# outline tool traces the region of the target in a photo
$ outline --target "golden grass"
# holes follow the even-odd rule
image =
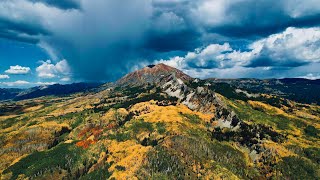
[[[166,125],[167,131],[168,131],[175,134],[179,134],[183,133],[186,129],[182,129],[184,128],[182,125],[192,128],[198,127],[199,128],[205,129],[204,125],[206,122],[210,122],[210,119],[212,119],[214,115],[210,114],[205,114],[198,112],[193,111],[191,110],[186,106],[182,104],[179,104],[175,106],[157,106],[154,101],[148,101],[150,102],[145,102],[139,103],[131,107],[130,111],[138,111],[142,113],[137,117],[136,118],[140,118],[144,120],[145,122],[156,123],[160,122],[161,123],[165,123]],[[196,115],[200,118],[202,122],[199,124],[191,124],[187,119],[180,115],[182,114],[180,113],[192,115]]]
[[[19,115],[3,115],[5,116],[0,116],[0,121],[5,120],[11,118],[17,117]]]
[[[27,113],[28,112],[32,112],[40,109],[44,106],[42,105],[38,105],[36,106],[30,107],[23,110],[23,112]]]
[[[203,120],[206,122],[210,122],[210,119],[214,118],[212,114],[204,114],[200,112],[196,112],[191,110],[186,106],[182,104],[178,104],[177,106],[159,106],[155,105],[154,101],[148,101],[150,102],[145,102],[139,103],[133,106],[130,110],[131,111],[143,111],[147,106],[149,112],[141,115],[138,117],[145,117],[148,122],[182,122],[183,120],[179,113],[181,113],[193,115],[197,115]]]
[[[258,109],[264,110],[266,113],[274,115],[282,115],[286,117],[293,118],[295,117],[292,115],[290,115],[283,111],[283,110],[265,103],[257,101],[253,101],[249,100],[248,103],[251,107]]]
[[[299,110],[295,110],[297,111],[294,111],[294,113],[297,117],[304,118],[312,119],[320,121],[320,117],[315,115],[310,114],[304,111]]]
[[[268,149],[272,152],[280,156],[280,157],[295,156],[296,154],[287,149],[282,145],[279,144],[272,141],[268,141],[264,143],[263,142],[263,146]]]
[[[104,114],[101,118],[101,120],[103,120],[109,122],[113,120],[115,120],[119,117],[116,116],[122,117],[126,117],[124,116],[128,115],[128,111],[126,109],[122,108],[118,109],[111,109]]]

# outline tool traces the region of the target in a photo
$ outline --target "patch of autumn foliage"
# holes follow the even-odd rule
[[[87,148],[92,144],[96,143],[98,140],[103,130],[99,127],[89,127],[85,128],[80,132],[78,136],[79,138],[84,137],[89,137],[85,139],[76,143],[76,146],[81,147],[86,149]]]
[[[117,127],[117,124],[115,123],[111,123],[106,126],[108,130],[113,129]]]
[[[90,145],[96,143],[94,142],[98,142],[90,139],[86,140],[88,139],[84,140],[83,140],[76,143],[76,146],[81,147],[85,149],[89,147]]]
[[[87,135],[88,138],[90,136],[93,135],[96,137],[97,137],[102,133],[102,129],[99,127],[87,127],[83,129],[83,131],[82,129],[78,135],[79,138],[81,138]]]

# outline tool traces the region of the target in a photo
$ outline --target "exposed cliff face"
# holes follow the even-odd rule
[[[192,82],[198,82],[181,71],[172,67],[162,64],[156,65],[151,65],[144,68],[131,73],[125,76],[116,82],[116,86],[143,86],[151,84],[161,88],[162,91],[172,97],[178,98],[181,103],[189,107],[190,109],[205,113],[212,114],[216,114],[215,109],[218,107],[223,107],[227,109],[225,104],[221,101],[214,91],[210,90],[207,86],[202,86],[200,83],[199,86],[194,87],[188,86]]]
[[[170,96],[175,97],[179,99],[181,103],[189,107],[190,109],[205,113],[209,113],[211,114],[215,113],[215,107],[220,105],[221,107],[222,103],[219,99],[214,92],[205,87],[198,86],[200,87],[194,88],[193,88],[189,86],[182,80],[181,79],[174,76],[171,76],[168,80],[170,81],[161,82],[161,86],[162,90]]]

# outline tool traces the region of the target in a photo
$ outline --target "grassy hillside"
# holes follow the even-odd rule
[[[226,106],[235,113],[239,119],[234,119],[230,125],[218,118],[217,112],[205,113],[198,111],[193,111],[176,98],[170,97],[154,86],[135,88],[125,87],[105,90],[97,93],[76,94],[65,97],[43,97],[38,99],[1,103],[2,113],[0,117],[0,167],[1,179],[22,179],[26,178],[47,179],[109,179],[236,179],[263,179],[267,178],[284,179],[320,179],[320,158],[319,134],[320,122],[320,107],[316,105],[301,104],[293,101],[287,101],[291,105],[281,104],[276,107],[271,105],[264,101],[228,98],[217,95]]]

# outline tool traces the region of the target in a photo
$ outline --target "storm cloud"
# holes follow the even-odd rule
[[[215,76],[218,71],[223,74],[234,68],[234,77],[241,76],[245,69],[252,73],[247,76],[266,77],[273,77],[271,73],[260,74],[261,70],[271,70],[284,76],[292,69],[319,63],[320,56],[319,47],[320,4],[315,0],[264,0],[260,1],[250,0],[125,0],[12,0],[1,0],[0,5],[0,37],[35,44],[44,49],[50,56],[53,63],[57,63],[63,59],[67,61],[72,71],[73,78],[79,80],[95,81],[99,80],[108,81],[115,80],[135,67],[155,62],[163,62],[174,65],[180,64],[185,71],[198,76]]]

